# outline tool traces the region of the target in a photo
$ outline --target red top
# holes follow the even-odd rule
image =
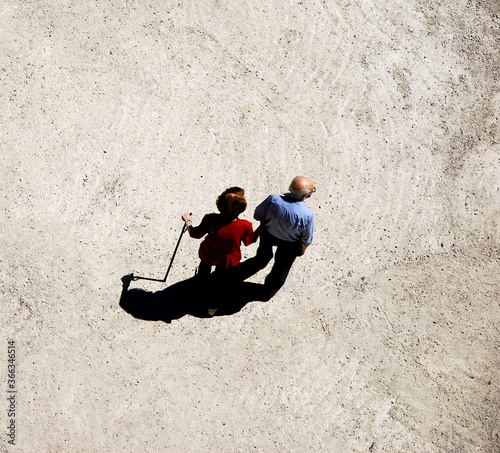
[[[221,266],[225,268],[234,266],[240,262],[241,258],[240,244],[243,243],[247,246],[251,244],[254,234],[252,224],[247,220],[237,219],[225,224],[223,217],[219,214],[206,214],[202,220],[201,224],[197,227],[193,227],[190,232],[190,236],[196,238],[200,238],[208,234],[200,246],[199,252],[199,256],[202,262],[206,264]]]

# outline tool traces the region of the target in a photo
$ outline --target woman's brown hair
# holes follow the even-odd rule
[[[244,189],[234,186],[225,190],[217,199],[216,204],[219,211],[223,214],[235,218],[240,214],[245,211],[247,205],[246,200],[244,196]]]

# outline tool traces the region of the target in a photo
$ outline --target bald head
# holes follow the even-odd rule
[[[297,199],[302,200],[309,197],[315,190],[313,181],[309,178],[302,176],[296,176],[292,181],[289,188],[290,192],[293,197]]]

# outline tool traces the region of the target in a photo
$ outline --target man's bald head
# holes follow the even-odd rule
[[[292,181],[289,188],[291,195],[295,198],[301,200],[309,197],[315,190],[313,181],[309,178],[302,176],[296,176]]]

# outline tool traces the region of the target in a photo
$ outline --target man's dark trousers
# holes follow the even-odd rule
[[[259,245],[256,256],[245,261],[239,264],[233,268],[235,279],[244,280],[255,274],[266,267],[273,257],[273,246],[277,247],[275,254],[274,264],[271,271],[266,277],[263,291],[263,299],[268,300],[274,296],[277,292],[284,284],[293,263],[298,255],[300,248],[300,243],[281,240],[272,235],[264,228],[261,233]]]

